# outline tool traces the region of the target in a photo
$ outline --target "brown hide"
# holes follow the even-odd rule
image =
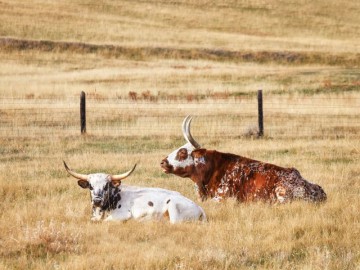
[[[199,196],[203,201],[207,198],[213,198],[217,200],[221,200],[228,197],[234,197],[242,202],[253,201],[259,200],[273,202],[284,202],[291,201],[295,199],[317,202],[326,200],[326,194],[320,186],[311,183],[304,179],[296,169],[292,168],[284,168],[274,165],[250,159],[232,154],[218,152],[213,150],[198,149],[190,153],[194,159],[194,165],[187,168],[188,176],[197,184]]]

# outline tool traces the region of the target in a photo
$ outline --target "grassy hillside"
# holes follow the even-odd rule
[[[360,9],[358,1],[317,1],[313,3],[294,1],[222,1],[220,5],[217,1],[120,1],[26,1],[1,1],[0,6],[0,47],[2,80],[0,84],[1,95],[18,96],[22,94],[42,96],[51,89],[57,92],[76,93],[83,90],[94,89],[107,97],[116,91],[118,96],[127,97],[129,91],[149,91],[154,95],[163,92],[176,95],[189,93],[203,95],[213,92],[244,93],[262,88],[268,91],[309,93],[354,91],[358,89],[360,56],[359,37],[360,29],[358,16]],[[18,79],[17,74],[21,75],[22,80]]]
[[[278,0],[264,1],[198,1],[88,1],[1,1],[1,35],[29,39],[38,39],[72,41],[101,44],[108,44],[145,47],[149,46],[197,48],[221,48],[235,50],[292,50],[330,52],[359,52],[358,42],[360,29],[358,15],[360,8],[359,2],[353,0],[341,1],[284,1]]]
[[[125,99],[130,91],[149,91],[153,95],[164,93],[175,95],[205,95],[216,92],[226,92],[238,95],[262,88],[268,92],[283,93],[311,93],[358,91],[360,54],[359,49],[359,4],[355,1],[317,1],[313,3],[295,1],[291,2],[273,1],[222,1],[220,5],[215,1],[153,1],[104,1],[100,3],[96,1],[1,1],[0,6],[0,43],[1,69],[0,96],[19,96],[32,95],[39,98],[49,95],[73,94],[83,90],[94,90],[106,97],[112,97],[114,92]]]
[[[360,2],[356,0],[334,1],[277,1],[94,1],[0,0],[0,269],[358,269],[360,265],[359,222],[360,167],[359,137],[360,131]],[[83,173],[98,172],[121,173],[140,161],[135,173],[126,180],[126,184],[166,188],[179,191],[192,200],[196,199],[191,181],[162,173],[159,167],[160,160],[184,142],[180,127],[183,117],[189,113],[195,115],[192,127],[193,134],[206,148],[233,153],[287,167],[296,167],[304,177],[322,186],[328,195],[328,201],[320,205],[297,202],[285,205],[269,205],[264,203],[238,204],[232,200],[219,204],[209,201],[201,203],[210,221],[206,224],[182,224],[174,226],[163,222],[91,223],[89,195],[64,170],[61,160],[66,160],[70,167]],[[256,93],[257,89],[264,89],[265,138],[256,139]],[[79,133],[79,95],[82,90],[87,93],[88,133],[82,137]]]

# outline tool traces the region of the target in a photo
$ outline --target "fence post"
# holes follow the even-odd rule
[[[80,97],[80,120],[81,130],[81,134],[86,133],[86,102],[85,93],[86,92],[82,91]]]
[[[259,128],[258,135],[259,137],[263,137],[264,133],[263,116],[263,103],[262,90],[258,90],[257,96],[258,100],[258,124]]]

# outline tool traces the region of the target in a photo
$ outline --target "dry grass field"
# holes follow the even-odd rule
[[[58,1],[36,0],[0,0],[0,269],[295,269],[360,269],[360,20],[360,2],[356,0],[334,1],[273,0],[235,1],[120,1],[64,0]],[[204,147],[237,154],[287,167],[296,167],[305,178],[322,186],[329,198],[321,206],[300,202],[282,205],[271,205],[264,203],[240,204],[232,200],[219,204],[212,201],[200,202],[208,217],[207,224],[191,223],[172,225],[162,222],[91,223],[89,195],[64,170],[62,160],[66,161],[71,168],[84,173],[97,172],[119,173],[128,170],[136,161],[140,163],[132,176],[123,181],[131,185],[166,188],[178,191],[196,202],[196,197],[191,181],[162,173],[159,164],[162,158],[184,143],[181,133],[181,122],[188,113],[194,115],[192,134]],[[256,92],[263,88],[264,101],[265,137],[257,138],[257,113]],[[87,98],[87,134],[80,135],[79,96],[85,90]]]

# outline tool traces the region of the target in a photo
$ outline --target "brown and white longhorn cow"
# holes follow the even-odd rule
[[[183,120],[182,131],[187,143],[178,149],[174,151],[167,157],[161,161],[161,167],[165,173],[171,173],[184,178],[188,177],[195,183],[199,198],[202,200],[209,198],[219,201],[229,197],[233,197],[242,202],[254,201],[259,200],[263,201],[284,203],[299,199],[312,202],[320,202],[326,200],[326,195],[323,189],[318,185],[309,182],[300,175],[299,171],[294,168],[285,168],[229,153],[224,153],[213,150],[208,150],[203,148],[195,141],[190,132],[190,125],[192,118],[188,116]]]

